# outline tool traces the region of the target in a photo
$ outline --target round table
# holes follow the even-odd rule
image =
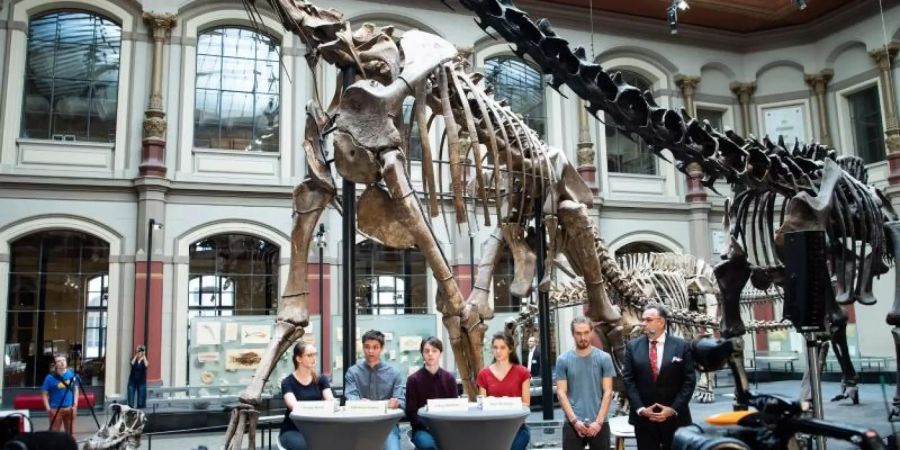
[[[394,409],[385,414],[366,414],[341,411],[329,416],[300,414],[292,412],[290,417],[306,440],[308,447],[312,450],[341,449],[352,450],[364,450],[381,449],[391,430],[403,416],[402,410]]]
[[[482,449],[506,449],[510,448],[517,432],[531,411],[523,406],[520,410],[498,411],[485,411],[472,404],[467,412],[427,412],[427,405],[419,409],[418,414],[423,423],[427,426],[442,450],[460,450],[477,448]]]

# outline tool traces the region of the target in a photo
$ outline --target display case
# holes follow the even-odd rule
[[[189,393],[189,397],[210,397],[238,395],[250,382],[273,336],[275,319],[272,315],[255,316],[213,317],[191,317],[190,322],[189,337],[190,341],[187,366]],[[279,359],[263,392],[276,395],[280,394],[280,381],[294,370],[291,360],[292,349],[290,347]],[[303,340],[315,345],[318,336],[319,316],[313,316],[305,330]]]

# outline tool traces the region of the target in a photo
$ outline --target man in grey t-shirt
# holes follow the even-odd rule
[[[563,450],[581,450],[588,443],[590,450],[608,450],[610,446],[610,430],[606,418],[612,396],[612,380],[615,375],[615,369],[610,354],[591,346],[590,339],[592,326],[588,318],[581,316],[572,320],[571,329],[576,347],[560,356],[556,364],[557,395],[567,420],[563,427]]]

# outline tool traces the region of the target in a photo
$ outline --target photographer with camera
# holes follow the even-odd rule
[[[55,353],[53,370],[44,380],[42,387],[43,404],[50,418],[50,430],[54,431],[64,427],[66,433],[73,434],[78,405],[78,388],[75,384],[76,374],[68,368],[66,355]]]
[[[135,353],[130,362],[131,366],[127,391],[127,403],[129,407],[141,409],[145,408],[146,404],[146,395],[147,371],[149,363],[146,357],[146,347],[142,345],[136,349]]]
[[[638,450],[667,450],[671,448],[674,434],[678,427],[692,423],[689,405],[696,383],[691,347],[687,341],[667,333],[668,312],[662,305],[651,304],[644,308],[642,316],[644,335],[630,341],[626,345],[622,374],[630,407],[629,423],[634,426]]]

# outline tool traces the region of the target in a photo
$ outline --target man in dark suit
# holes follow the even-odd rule
[[[532,377],[541,377],[541,356],[540,349],[537,345],[537,341],[535,336],[530,336],[527,341],[527,348],[523,350],[522,355],[523,354],[522,362],[530,372]]]
[[[694,365],[689,343],[679,337],[667,334],[668,311],[662,305],[650,304],[644,310],[641,318],[645,335],[627,342],[622,371],[623,379],[630,406],[629,423],[634,426],[638,450],[669,450],[676,428],[692,423],[689,405],[696,382]]]

